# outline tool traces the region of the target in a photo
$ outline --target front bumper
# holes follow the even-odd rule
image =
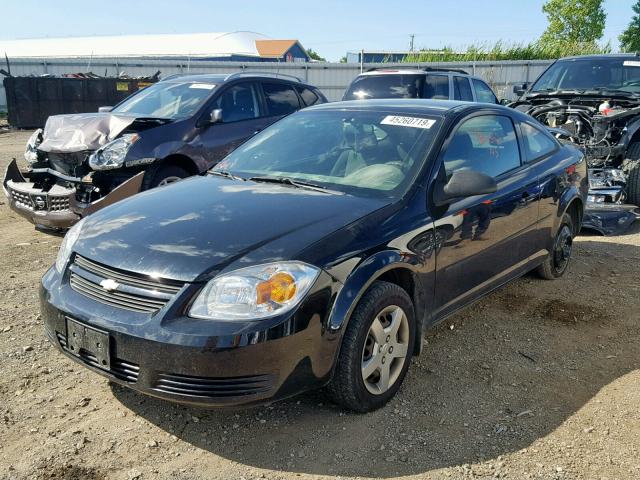
[[[143,177],[143,173],[137,174],[102,198],[91,203],[82,203],[77,200],[77,188],[55,184],[46,192],[28,180],[29,173],[23,174],[17,166],[15,158],[7,167],[3,182],[4,191],[11,209],[37,226],[53,229],[65,229],[69,228],[83,217],[118,201],[133,195],[141,190]],[[76,182],[77,186],[81,182]]]
[[[636,220],[640,220],[640,208],[634,205],[605,203],[599,203],[587,202],[583,219],[582,228],[587,229],[594,230],[606,236],[623,234]]]
[[[179,403],[215,407],[263,404],[326,384],[330,377],[338,344],[335,337],[330,338],[323,328],[330,310],[332,287],[328,277],[318,281],[314,291],[297,310],[287,318],[236,326],[233,322],[211,322],[193,319],[180,314],[184,309],[181,298],[190,298],[197,285],[187,284],[175,299],[155,314],[142,314],[111,307],[96,302],[73,290],[65,278],[52,269],[43,278],[40,291],[40,299],[46,334],[51,343],[66,356],[114,382],[148,395]],[[108,340],[108,360],[106,365],[101,364],[99,354],[87,351],[72,351],[69,338],[78,324],[102,332]]]

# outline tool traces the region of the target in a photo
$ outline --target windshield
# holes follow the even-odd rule
[[[424,81],[424,75],[387,74],[385,75],[366,75],[358,78],[351,84],[344,97],[344,100],[374,99],[395,98],[420,98]]]
[[[225,171],[233,175],[245,178],[258,177],[275,177],[310,183],[330,189],[357,195],[384,197],[401,196],[408,188],[422,165],[428,149],[432,143],[440,123],[439,119],[420,115],[391,115],[387,113],[367,111],[301,111],[281,120],[254,137],[238,148],[215,167],[213,171]]]
[[[533,86],[531,92],[562,90],[575,90],[598,89],[619,90],[632,93],[640,93],[640,60],[619,58],[599,58],[597,59],[585,59],[558,61],[546,70]]]
[[[211,94],[216,85],[208,83],[176,83],[160,82],[146,88],[127,99],[111,111],[115,113],[124,113],[147,117],[177,119],[186,118],[194,114]]]

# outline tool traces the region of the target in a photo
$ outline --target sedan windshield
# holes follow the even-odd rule
[[[533,86],[531,91],[536,92],[562,90],[584,90],[597,89],[618,90],[633,93],[640,93],[640,59],[624,58],[602,58],[590,59],[583,59],[558,61],[546,70]]]
[[[294,184],[319,187],[357,195],[384,197],[401,196],[408,188],[423,164],[425,157],[439,127],[440,119],[415,114],[393,115],[384,112],[362,111],[312,111],[298,112],[276,123],[251,139],[228,156],[214,168],[214,172],[223,172],[240,177]]]
[[[124,113],[147,117],[175,119],[186,118],[194,114],[211,94],[216,85],[208,83],[197,83],[193,82],[185,83],[161,82],[148,87],[127,99],[111,111],[115,113]]]

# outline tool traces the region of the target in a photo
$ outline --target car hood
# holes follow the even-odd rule
[[[272,261],[294,259],[297,253],[333,232],[386,205],[389,201],[320,192],[276,184],[270,184],[208,176],[196,177],[140,194],[99,211],[87,218],[74,249],[77,253],[95,261],[126,271],[185,281],[205,280],[228,267],[233,268]]]
[[[129,115],[106,113],[82,113],[78,114],[51,115],[47,120],[43,132],[43,140],[37,149],[50,153],[71,153],[85,151],[93,151],[118,137],[125,129],[137,131],[155,124],[165,123],[169,120],[133,116]]]

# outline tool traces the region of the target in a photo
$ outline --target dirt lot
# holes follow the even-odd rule
[[[611,238],[580,236],[573,262],[566,277],[553,283],[526,276],[467,309],[427,334],[425,353],[414,362],[400,395],[385,408],[370,415],[355,415],[333,406],[321,391],[267,407],[238,411],[211,411],[175,406],[109,385],[107,381],[62,357],[44,339],[37,303],[37,281],[53,261],[61,239],[40,233],[8,209],[2,196],[0,208],[0,291],[4,292],[0,307],[0,479],[204,479],[381,478],[404,477],[437,479],[452,478],[640,479],[640,224],[628,235]],[[12,156],[20,156],[29,132],[0,134],[0,165],[3,169]]]

